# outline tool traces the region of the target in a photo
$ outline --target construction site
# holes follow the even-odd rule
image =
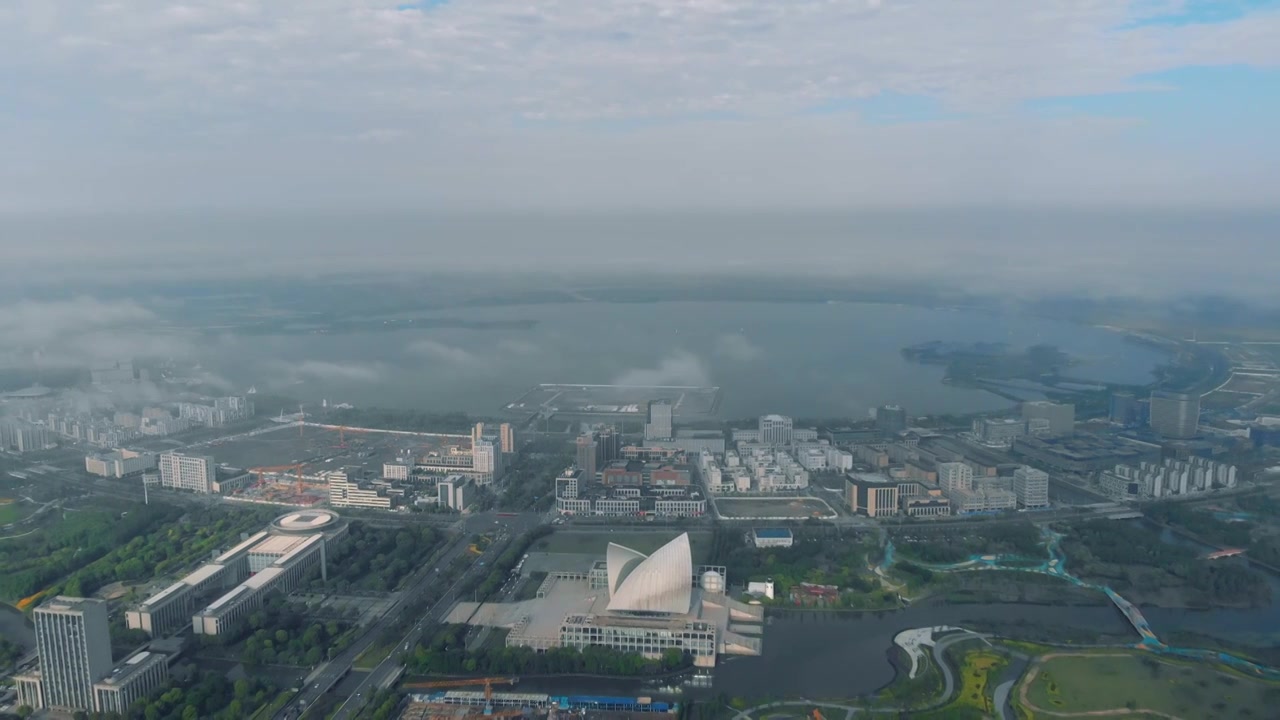
[[[355,469],[366,478],[382,478],[387,463],[432,464],[431,459],[471,453],[470,436],[421,433],[294,422],[239,436],[212,441],[199,448],[199,452],[213,456],[220,473],[230,476],[239,475],[232,469],[247,471],[249,477],[229,486],[227,496],[244,501],[310,507],[328,498],[328,488],[323,476],[330,471]]]
[[[483,720],[487,718],[545,718],[553,720],[561,716],[604,718],[623,718],[654,713],[677,713],[678,704],[645,697],[625,697],[582,695],[572,696],[514,692],[494,692],[494,686],[515,686],[520,680],[514,677],[488,677],[411,683],[403,684],[402,689],[410,691],[407,705],[400,715],[401,720]],[[464,689],[482,686],[482,690]]]

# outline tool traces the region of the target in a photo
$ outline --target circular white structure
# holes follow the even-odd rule
[[[725,583],[724,579],[720,573],[716,571],[705,571],[701,577],[700,584],[703,591],[714,594],[723,594],[725,590]]]
[[[271,523],[271,528],[275,533],[290,534],[309,534],[328,531],[334,529],[340,521],[339,515],[332,511],[324,509],[309,509],[288,513],[277,518]]]

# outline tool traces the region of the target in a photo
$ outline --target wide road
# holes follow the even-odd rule
[[[416,645],[424,628],[439,622],[457,599],[458,589],[466,579],[488,572],[490,564],[503,552],[513,539],[542,523],[544,516],[536,513],[525,513],[507,517],[491,513],[482,513],[466,517],[462,524],[465,531],[436,561],[417,570],[379,619],[367,626],[358,640],[321,668],[286,706],[274,716],[278,720],[287,720],[298,717],[300,711],[314,704],[351,670],[356,658],[375,643],[389,627],[399,620],[405,601],[422,596],[438,579],[437,569],[441,571],[467,550],[469,533],[498,530],[501,538],[486,549],[409,630],[385,660],[365,676],[353,693],[341,706],[333,718],[353,718],[373,692],[401,669],[399,658],[404,647]]]

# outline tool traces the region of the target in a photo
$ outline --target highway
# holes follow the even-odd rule
[[[350,672],[357,657],[374,644],[399,619],[408,600],[420,597],[438,580],[439,574],[468,549],[467,535],[475,532],[500,530],[500,539],[491,544],[465,571],[398,642],[386,659],[364,677],[353,693],[339,708],[332,718],[353,718],[372,694],[401,670],[399,658],[404,647],[416,644],[424,628],[438,622],[457,600],[457,591],[465,580],[487,572],[493,560],[500,556],[513,539],[535,527],[545,518],[541,514],[527,513],[504,518],[489,512],[467,517],[462,524],[465,531],[432,563],[423,566],[412,576],[403,589],[394,594],[394,599],[380,618],[366,627],[358,640],[320,668],[291,701],[274,716],[278,720],[293,720],[314,704]]]

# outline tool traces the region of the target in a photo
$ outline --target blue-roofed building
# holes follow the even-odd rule
[[[752,531],[752,538],[756,548],[785,547],[792,547],[794,540],[792,530],[785,528],[757,528]]]

